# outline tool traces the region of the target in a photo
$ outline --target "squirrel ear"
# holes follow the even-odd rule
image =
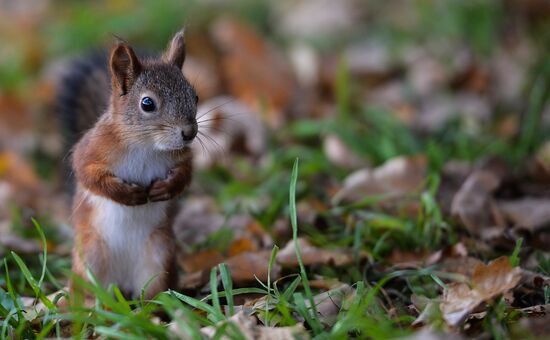
[[[167,49],[163,55],[163,59],[165,62],[170,63],[176,66],[181,69],[183,65],[185,58],[186,52],[184,34],[184,30],[182,30],[176,33]]]
[[[127,93],[137,78],[141,70],[141,64],[131,47],[124,43],[119,43],[112,49],[110,57],[110,66],[112,78],[113,88],[118,88],[122,96]]]

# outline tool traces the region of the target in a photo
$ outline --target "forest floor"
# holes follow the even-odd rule
[[[548,50],[550,7],[545,1],[398,1],[393,2],[325,1],[237,1],[233,2],[127,1],[43,3],[39,5],[0,5],[0,37],[8,47],[0,53],[0,258],[0,338],[221,338],[250,339],[314,338],[321,339],[360,338],[458,339],[544,338],[550,336],[550,134],[550,62]],[[184,22],[187,26],[187,56],[183,71],[199,93],[200,139],[195,142],[195,170],[193,182],[180,201],[174,229],[178,245],[179,288],[162,293],[152,300],[127,301],[117,288],[74,279],[97,298],[94,307],[85,307],[67,293],[71,259],[70,195],[63,169],[69,157],[55,111],[56,80],[68,57],[110,44],[113,33],[144,49],[160,50]],[[161,310],[170,317],[158,318]]]

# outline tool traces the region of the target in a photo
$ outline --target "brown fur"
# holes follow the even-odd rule
[[[74,199],[72,220],[75,230],[75,246],[73,250],[73,271],[85,279],[86,268],[90,268],[97,279],[105,285],[109,285],[109,272],[118,265],[116,261],[117,252],[135,246],[134,244],[116,245],[117,249],[110,247],[102,232],[106,228],[115,235],[119,227],[131,230],[132,226],[116,226],[105,220],[104,209],[93,196],[116,202],[113,206],[123,212],[130,208],[131,213],[146,206],[150,209],[164,209],[165,211],[153,213],[163,216],[156,225],[148,226],[146,230],[151,230],[136,262],[143,268],[145,275],[159,266],[163,269],[145,291],[146,298],[150,298],[162,291],[175,286],[176,270],[174,258],[175,246],[172,228],[175,200],[190,183],[192,172],[192,155],[189,147],[165,150],[156,146],[155,141],[160,137],[173,139],[167,148],[178,145],[177,136],[183,136],[189,124],[195,124],[196,105],[194,92],[180,73],[173,76],[172,82],[182,86],[182,92],[174,92],[177,86],[161,83],[168,77],[164,74],[151,77],[156,72],[179,72],[184,59],[183,35],[178,33],[162,59],[143,62],[138,59],[132,49],[124,44],[118,44],[111,52],[110,65],[113,89],[109,108],[92,129],[88,131],[76,145],[73,152],[73,167],[78,184]],[[166,174],[152,180],[146,185],[118,177],[116,173],[119,168],[127,168],[135,172],[137,167],[147,173],[149,167],[155,167],[156,158],[150,160],[151,164],[136,164],[142,158],[135,158],[131,153],[142,149],[153,150],[151,154],[173,165],[166,169]],[[162,97],[164,106],[155,116],[139,111],[139,99],[144,91],[157,91],[156,96]],[[139,293],[136,288],[126,294],[134,298]],[[114,212],[114,216],[126,221],[123,213]],[[163,201],[171,201],[166,205],[157,205]],[[123,238],[124,234],[117,234],[116,238]],[[108,225],[96,225],[101,221]]]

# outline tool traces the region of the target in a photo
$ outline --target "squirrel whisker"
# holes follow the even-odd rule
[[[233,98],[229,100],[212,108],[207,111],[203,113],[201,113],[196,117],[196,121],[197,120],[201,118],[207,114],[219,108],[232,102],[236,100],[236,98]]]
[[[219,147],[219,151],[222,152],[224,151],[224,149],[215,139],[200,131],[198,133],[206,138],[210,141],[216,146]]]

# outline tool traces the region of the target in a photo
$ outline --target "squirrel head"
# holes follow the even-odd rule
[[[130,143],[134,144],[153,145],[156,150],[171,151],[186,149],[197,134],[198,128],[196,116],[198,97],[193,87],[183,75],[182,68],[185,58],[185,45],[184,34],[181,30],[173,38],[166,50],[160,58],[140,60],[130,46],[121,42],[114,46],[110,55],[110,67],[112,87],[111,95],[112,115],[120,128],[125,139]]]

